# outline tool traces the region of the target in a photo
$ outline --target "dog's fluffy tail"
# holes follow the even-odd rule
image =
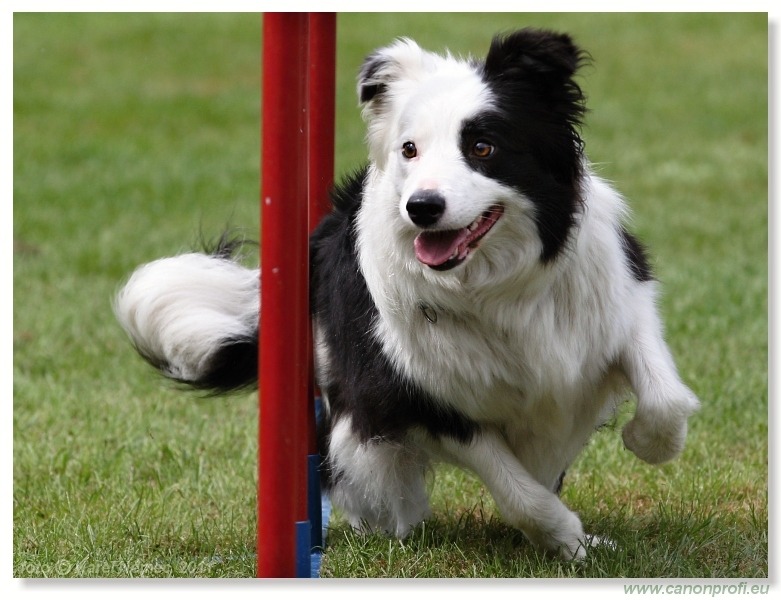
[[[257,384],[259,296],[259,270],[246,268],[230,258],[231,251],[221,250],[214,254],[191,253],[157,260],[139,267],[116,296],[114,307],[116,316],[138,351],[146,360],[170,378],[197,388],[217,393],[247,388]]]

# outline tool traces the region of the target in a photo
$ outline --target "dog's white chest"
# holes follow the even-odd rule
[[[404,312],[395,311],[381,315],[375,331],[386,353],[400,371],[434,397],[454,406],[476,420],[495,420],[498,415],[512,415],[528,411],[532,402],[545,393],[544,389],[553,378],[553,371],[562,376],[562,365],[552,365],[532,358],[541,354],[536,340],[541,334],[515,323],[508,327],[495,320],[472,314],[458,313],[421,301]]]

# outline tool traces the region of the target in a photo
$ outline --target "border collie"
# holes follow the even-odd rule
[[[320,433],[323,475],[332,500],[354,526],[381,530],[402,538],[429,513],[425,476],[433,463],[443,460],[474,472],[490,491],[504,519],[539,547],[568,559],[580,559],[599,539],[585,534],[580,519],[558,498],[563,474],[595,431],[609,419],[630,388],[637,397],[636,413],[623,430],[624,445],[648,464],[673,459],[684,447],[688,419],[699,402],[680,379],[665,341],[655,303],[656,287],[643,246],[624,227],[627,210],[619,194],[591,170],[579,132],[585,109],[583,92],[574,77],[586,56],[567,35],[531,28],[494,38],[484,61],[430,53],[404,38],[367,56],[358,76],[358,95],[368,127],[369,164],[333,190],[333,210],[321,223],[310,240],[311,315],[315,334],[316,375],[326,407]],[[115,313],[141,355],[171,378],[202,388],[225,390],[256,384],[259,270],[245,268],[232,258],[230,243],[213,252],[184,254],[140,266],[116,297]]]

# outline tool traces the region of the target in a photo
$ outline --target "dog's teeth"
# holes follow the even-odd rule
[[[470,232],[474,232],[478,227],[479,224],[478,221],[474,221],[471,225],[469,225],[468,229]]]

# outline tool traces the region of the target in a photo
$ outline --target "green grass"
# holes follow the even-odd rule
[[[253,15],[174,15],[16,14],[14,20],[14,320],[13,343],[14,575],[18,577],[251,577],[254,573],[257,408],[254,393],[221,400],[197,398],[161,381],[136,357],[111,315],[110,298],[123,278],[139,263],[185,249],[233,224],[254,237],[258,229],[260,17]],[[646,466],[621,447],[620,432],[631,406],[597,436],[568,472],[562,497],[581,516],[588,531],[614,538],[618,549],[599,548],[582,564],[569,564],[540,555],[516,532],[503,525],[480,481],[451,468],[438,469],[432,481],[434,517],[404,541],[355,534],[335,516],[322,571],[330,577],[768,577],[768,302],[767,23],[764,15],[532,14],[532,15],[345,14],[339,17],[336,173],[346,172],[365,160],[364,134],[355,100],[355,73],[364,54],[402,34],[429,48],[481,55],[492,33],[529,24],[569,30],[594,58],[581,79],[592,107],[584,133],[591,160],[628,198],[633,209],[632,227],[649,245],[664,292],[661,303],[670,343],[682,374],[703,401],[681,459],[661,467]]]
[[[139,263],[195,245],[200,235],[216,235],[226,223],[245,226],[252,237],[257,237],[259,148],[259,17],[255,15],[59,15],[15,15],[14,68],[14,573],[18,576],[251,576],[254,570],[257,407],[254,394],[230,399],[199,399],[179,392],[158,378],[134,356],[111,313],[111,298],[121,281]]]

